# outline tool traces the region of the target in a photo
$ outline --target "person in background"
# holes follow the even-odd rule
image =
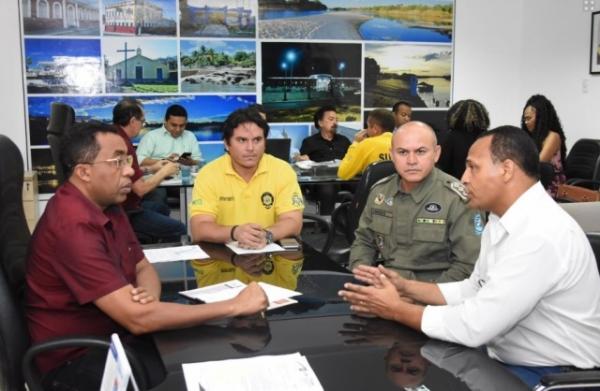
[[[465,169],[465,163],[469,148],[481,134],[489,128],[490,122],[487,110],[480,102],[470,99],[455,102],[447,113],[447,122],[449,131],[442,145],[440,158],[437,165],[441,170],[459,179],[461,178]]]
[[[551,163],[554,169],[554,177],[547,191],[552,197],[556,197],[558,186],[566,182],[566,177],[564,172],[566,155],[566,139],[558,116],[553,105],[545,96],[537,94],[530,97],[526,103],[523,112],[521,123],[521,128],[531,136],[538,149],[540,161]]]
[[[409,102],[401,100],[397,102],[393,105],[392,112],[394,113],[395,123],[395,129],[396,129],[408,122],[410,122],[412,118],[412,106]]]
[[[201,160],[201,152],[195,135],[191,132],[185,129],[187,124],[188,114],[186,110],[183,106],[175,104],[168,107],[165,115],[163,127],[151,131],[144,135],[139,143],[136,151],[141,168],[153,173],[157,162],[164,160],[169,160],[185,165],[198,165]]]
[[[303,140],[300,149],[300,155],[295,159],[299,161],[310,160],[317,162],[329,161],[337,159],[342,159],[346,153],[351,142],[344,136],[337,133],[337,115],[335,107],[331,106],[321,106],[315,113],[313,119],[315,128],[317,132]]]
[[[462,181],[467,186],[470,207],[490,211],[490,217],[481,237],[481,250],[473,272],[469,278],[459,282],[436,284],[404,279],[385,267],[360,266],[354,270],[355,277],[369,286],[346,283],[340,295],[350,302],[353,311],[397,321],[422,332],[430,337],[473,347],[485,345],[490,356],[500,361],[532,387],[544,374],[565,371],[571,366],[578,368],[600,367],[600,276],[591,245],[578,223],[548,195],[539,181],[539,157],[534,142],[520,128],[504,126],[484,133],[470,148]]]
[[[362,173],[367,166],[376,161],[390,159],[390,152],[392,132],[395,127],[395,122],[394,115],[389,110],[383,109],[377,109],[370,112],[367,119],[367,128],[356,133],[354,140],[340,164],[337,175],[342,179],[346,180]]]
[[[142,201],[142,197],[156,189],[165,178],[176,174],[179,170],[179,164],[166,160],[161,160],[154,164],[161,164],[160,169],[150,176],[144,177],[139,165],[136,153],[130,140],[139,134],[145,122],[145,116],[141,102],[131,98],[123,98],[113,109],[113,122],[117,127],[119,134],[123,139],[127,147],[127,154],[132,156],[133,160],[132,167],[134,172],[131,178],[132,182],[132,191],[128,193],[123,206],[129,217],[132,226],[135,232],[142,235],[149,236],[152,240],[165,241],[179,241],[181,235],[186,234],[187,230],[182,222],[169,217],[170,212],[168,207],[162,202],[158,202],[150,199]]]
[[[190,215],[191,234],[194,242],[203,241],[218,243],[237,241],[242,248],[262,248],[276,240],[299,235],[302,227],[302,213],[304,205],[296,174],[288,163],[264,153],[269,129],[269,125],[255,109],[244,108],[236,110],[228,116],[223,125],[223,134],[226,154],[204,166],[199,172],[194,183]]]
[[[123,344],[134,350],[149,376],[150,389],[164,379],[164,368],[152,339],[144,335],[159,330],[189,327],[212,320],[258,313],[267,307],[267,299],[261,288],[253,281],[234,299],[212,304],[190,305],[161,302],[161,283],[154,267],[148,262],[120,205],[132,191],[134,171],[132,167],[133,158],[125,141],[114,127],[97,122],[87,122],[71,128],[65,135],[61,154],[68,178],[49,202],[33,234],[26,263],[25,312],[32,343],[39,343],[62,337],[96,336],[108,339],[112,333],[118,333]],[[70,348],[54,350],[37,356],[37,364],[43,375],[44,390],[99,390],[106,360],[106,350]]]

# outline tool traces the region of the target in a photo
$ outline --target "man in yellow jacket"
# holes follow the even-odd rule
[[[389,110],[383,109],[376,109],[369,113],[367,121],[367,128],[357,133],[354,140],[340,164],[337,175],[342,179],[347,180],[363,172],[366,167],[371,163],[377,161],[390,159],[390,150],[391,146],[392,132],[395,126],[395,120],[394,116]]]

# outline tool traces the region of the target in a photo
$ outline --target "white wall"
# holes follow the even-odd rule
[[[2,12],[0,12],[0,35],[2,39],[2,56],[0,60],[0,118],[2,119],[0,127],[0,134],[5,134],[15,142],[21,151],[26,168],[30,168],[28,157],[25,124],[25,106],[23,89],[20,32],[20,23],[18,9],[19,0],[2,1]]]
[[[590,13],[583,12],[581,0],[456,0],[454,83],[454,100],[472,98],[480,100],[489,109],[493,126],[504,124],[519,124],[522,107],[529,96],[534,93],[543,93],[553,102],[563,123],[569,146],[576,140],[583,137],[600,138],[598,127],[600,121],[600,75],[590,75],[588,71],[589,65]],[[3,55],[0,64],[0,116],[3,120],[0,129],[0,133],[7,134],[20,148],[27,163],[24,101],[19,27],[18,1],[4,1],[0,18],[0,34],[3,39]],[[585,79],[588,85],[588,93],[582,93],[582,85]]]
[[[508,124],[520,126],[521,111],[528,97],[536,93],[544,94],[552,101],[561,119],[569,147],[579,138],[600,138],[600,75],[589,75],[591,13],[583,11],[582,0],[456,0],[455,55],[454,80],[454,100],[472,98],[480,100],[488,108],[493,126]],[[583,92],[584,79],[587,83],[588,93]]]

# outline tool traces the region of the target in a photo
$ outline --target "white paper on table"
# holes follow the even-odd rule
[[[163,186],[175,186],[182,185],[182,180],[180,176],[176,176],[174,177],[169,179],[165,179],[161,181],[160,185]]]
[[[138,387],[132,374],[132,371],[122,344],[117,334],[113,333],[111,336],[111,343],[108,351],[107,358],[100,387],[100,391],[126,391],[130,380],[134,391],[138,391]]]
[[[189,245],[185,246],[179,246],[142,250],[150,263],[166,262],[209,258],[209,255],[205,252],[197,245]]]
[[[226,243],[226,246],[239,255],[253,254],[257,254],[273,252],[281,252],[285,251],[281,246],[275,243],[271,243],[260,249],[247,249],[239,247],[237,240],[232,242]]]
[[[182,295],[189,298],[200,300],[206,303],[212,303],[231,299],[238,295],[247,285],[238,280],[234,279],[229,281],[200,288],[178,292]],[[302,294],[299,292],[283,288],[263,282],[258,282],[259,286],[264,290],[269,302],[268,310],[291,304],[298,302],[290,298]]]
[[[234,359],[196,363],[182,364],[187,390],[192,391],[204,390],[209,391],[251,390],[272,391],[324,391],[316,375],[305,357],[296,352],[292,354],[272,356],[260,356],[248,358]]]

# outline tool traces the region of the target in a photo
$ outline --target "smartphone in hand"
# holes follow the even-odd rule
[[[191,153],[189,152],[185,152],[178,158],[178,162],[180,162],[184,160],[187,160],[191,158]]]

